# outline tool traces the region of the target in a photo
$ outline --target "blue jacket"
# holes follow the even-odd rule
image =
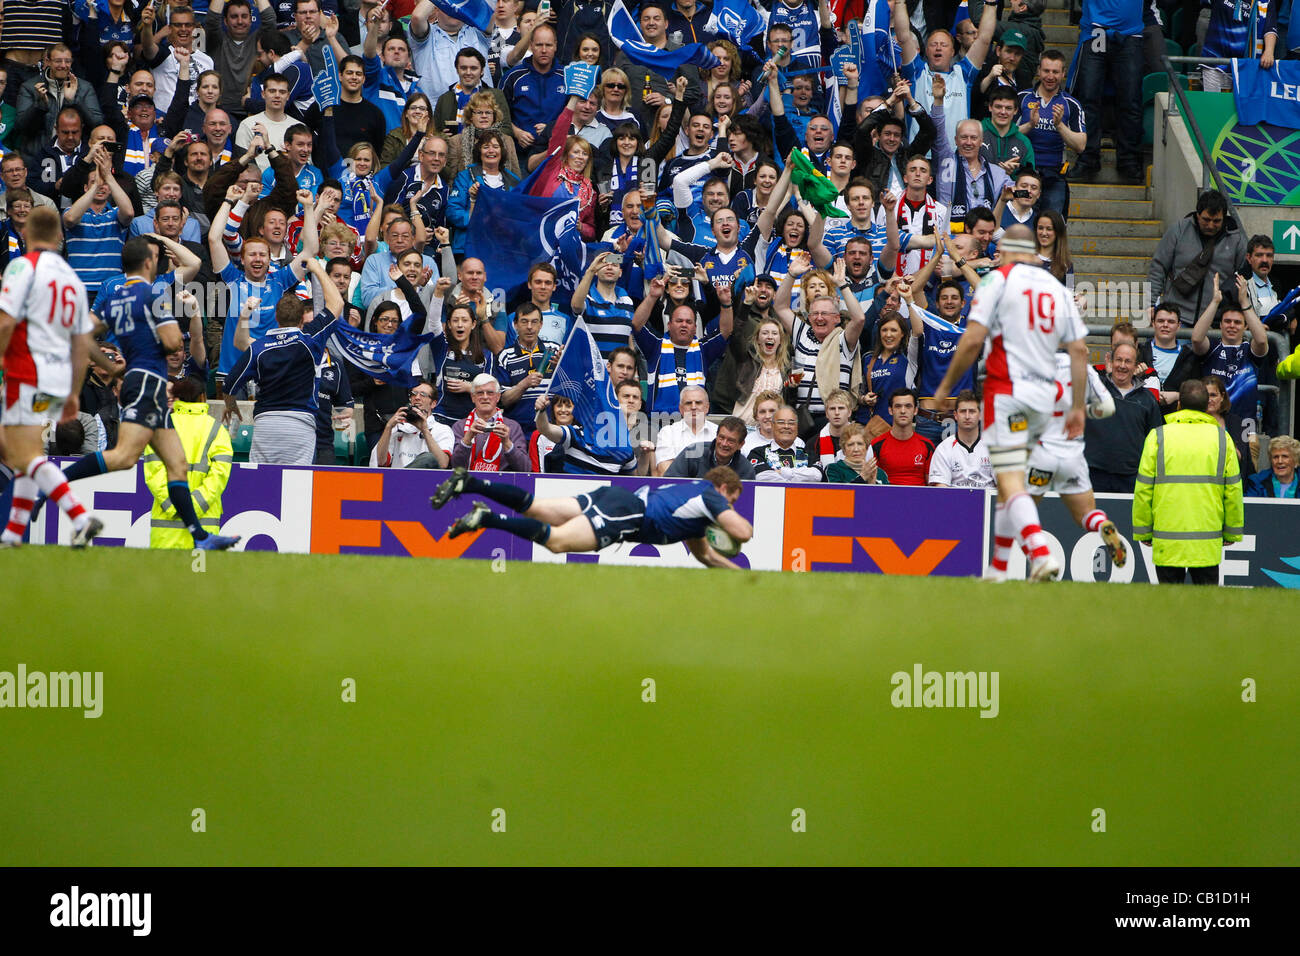
[[[558,63],[554,64],[550,72],[544,74],[535,70],[530,59],[517,66],[507,75],[502,84],[502,90],[510,107],[512,121],[517,127],[532,133],[536,124],[550,124],[556,120],[566,103],[564,72]]]
[[[484,184],[482,166],[472,165],[458,173],[449,193],[446,217],[452,229],[452,248],[454,253],[462,255],[465,251],[466,238],[471,212],[469,192],[474,183],[479,183],[480,189],[493,188]],[[502,166],[501,171],[505,190],[510,190],[520,181],[519,177]]]
[[[1244,494],[1248,497],[1275,497],[1274,484],[1274,474],[1272,469],[1266,469],[1251,476],[1247,479]],[[1300,482],[1292,486],[1290,498],[1300,498]]]

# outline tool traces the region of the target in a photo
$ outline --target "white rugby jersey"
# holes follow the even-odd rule
[[[1056,388],[1056,353],[1065,344],[1085,337],[1087,332],[1072,296],[1060,282],[1045,269],[1027,264],[1009,264],[989,272],[975,291],[968,319],[985,326],[989,333],[989,346],[986,358],[985,394],[1010,393],[1030,401],[1045,409],[1053,402]]]
[[[14,317],[16,324],[3,360],[6,382],[31,385],[52,396],[66,397],[70,394],[73,377],[70,345],[72,337],[92,330],[85,287],[68,262],[54,251],[33,251],[11,261],[5,271],[0,289],[0,310]]]
[[[1072,449],[1078,453],[1083,451],[1084,439],[1082,435],[1072,439],[1066,438],[1064,422],[1072,403],[1072,376],[1068,354],[1058,352],[1056,356],[1056,377],[1058,393],[1051,420],[1038,442],[1058,455],[1064,455]],[[1086,365],[1087,383],[1085,407],[1090,409],[1095,405],[1104,401],[1109,397],[1106,388],[1099,375],[1091,365]],[[1088,417],[1099,417],[1090,413]]]
[[[961,488],[990,488],[994,486],[994,478],[988,449],[982,437],[969,449],[959,441],[957,436],[953,435],[938,444],[931,458],[928,479],[929,483]]]

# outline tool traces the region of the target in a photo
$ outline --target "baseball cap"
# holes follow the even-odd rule
[[[1000,41],[1002,47],[1018,48],[1023,51],[1027,50],[1027,40],[1024,33],[1016,28],[1009,28],[1003,32]]]
[[[142,103],[147,103],[152,106],[156,106],[152,97],[144,94],[138,94],[130,99],[128,106],[132,108]]]
[[[756,284],[762,282],[768,283],[774,288],[778,288],[779,284],[771,274],[767,273],[763,273],[756,276],[753,282]]]

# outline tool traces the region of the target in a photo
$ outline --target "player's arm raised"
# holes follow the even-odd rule
[[[316,279],[322,291],[324,306],[337,320],[343,318],[345,306],[343,297],[336,286],[329,278],[324,264],[313,256],[305,260],[305,267]]]
[[[297,280],[301,281],[307,274],[306,261],[315,257],[319,247],[319,236],[315,206],[309,191],[300,189],[297,194],[298,200],[304,211],[304,221],[301,231],[302,249],[290,264],[289,268]]]
[[[177,285],[183,285],[193,280],[197,275],[201,267],[201,261],[199,257],[183,245],[159,234],[153,232],[146,234],[151,238],[161,243],[177,264],[175,272]]]
[[[244,188],[236,183],[228,188],[226,196],[213,219],[208,234],[208,242],[213,271],[219,274],[230,264],[229,254],[224,244],[223,237],[233,205],[243,198]]]
[[[87,179],[86,189],[80,197],[75,200],[63,214],[64,225],[68,227],[74,227],[78,225],[92,203],[94,195],[100,184],[98,170],[92,170]]]

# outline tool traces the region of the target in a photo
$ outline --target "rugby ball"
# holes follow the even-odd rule
[[[741,545],[717,524],[711,524],[706,530],[705,538],[713,549],[723,556],[729,558],[735,557],[741,550]]]

